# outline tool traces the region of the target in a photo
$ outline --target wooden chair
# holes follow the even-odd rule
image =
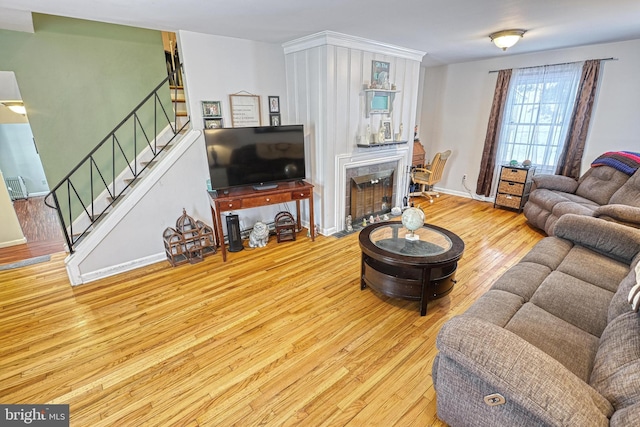
[[[451,153],[451,149],[447,151],[436,153],[431,163],[424,168],[417,167],[412,169],[411,174],[412,183],[420,186],[420,191],[411,193],[410,196],[415,197],[427,197],[432,204],[434,202],[433,197],[439,197],[439,193],[433,190],[433,185],[437,183],[441,180],[445,165]]]

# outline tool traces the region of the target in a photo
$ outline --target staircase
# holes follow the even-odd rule
[[[100,224],[148,173],[187,132],[190,120],[187,111],[183,87],[169,85],[174,76],[168,76],[130,113],[75,167],[57,184],[45,198],[45,204],[51,208],[56,209],[66,242],[68,253],[73,254],[80,243],[92,232],[97,229]]]

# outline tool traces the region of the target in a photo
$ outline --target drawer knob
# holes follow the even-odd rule
[[[270,200],[270,198],[266,198],[266,201],[269,202]]]
[[[228,206],[231,207],[234,205],[231,203],[230,202]]]

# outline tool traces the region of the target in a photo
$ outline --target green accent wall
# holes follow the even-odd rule
[[[167,76],[161,32],[118,25],[39,14],[33,14],[35,34],[0,30],[0,70],[15,72],[46,175],[51,187],[55,185]],[[162,100],[165,105],[170,104],[168,88]]]

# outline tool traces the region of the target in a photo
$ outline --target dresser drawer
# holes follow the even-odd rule
[[[291,198],[292,200],[296,200],[305,199],[310,197],[311,191],[310,189],[304,189],[302,190],[297,190],[292,192],[291,194]]]
[[[517,182],[500,181],[498,188],[498,193],[505,193],[513,195],[517,195],[519,196],[523,195],[525,185]]]
[[[522,183],[526,182],[527,176],[527,170],[523,169],[517,169],[513,168],[503,167],[501,173],[500,179],[503,180],[518,182]]]
[[[498,194],[496,197],[496,204],[502,206],[509,207],[515,209],[520,209],[521,205],[522,198],[521,197],[504,194]]]
[[[278,194],[273,194],[262,196],[257,196],[244,198],[242,202],[242,208],[248,208],[262,206],[272,204],[287,202],[291,200],[291,193],[280,193]]]

